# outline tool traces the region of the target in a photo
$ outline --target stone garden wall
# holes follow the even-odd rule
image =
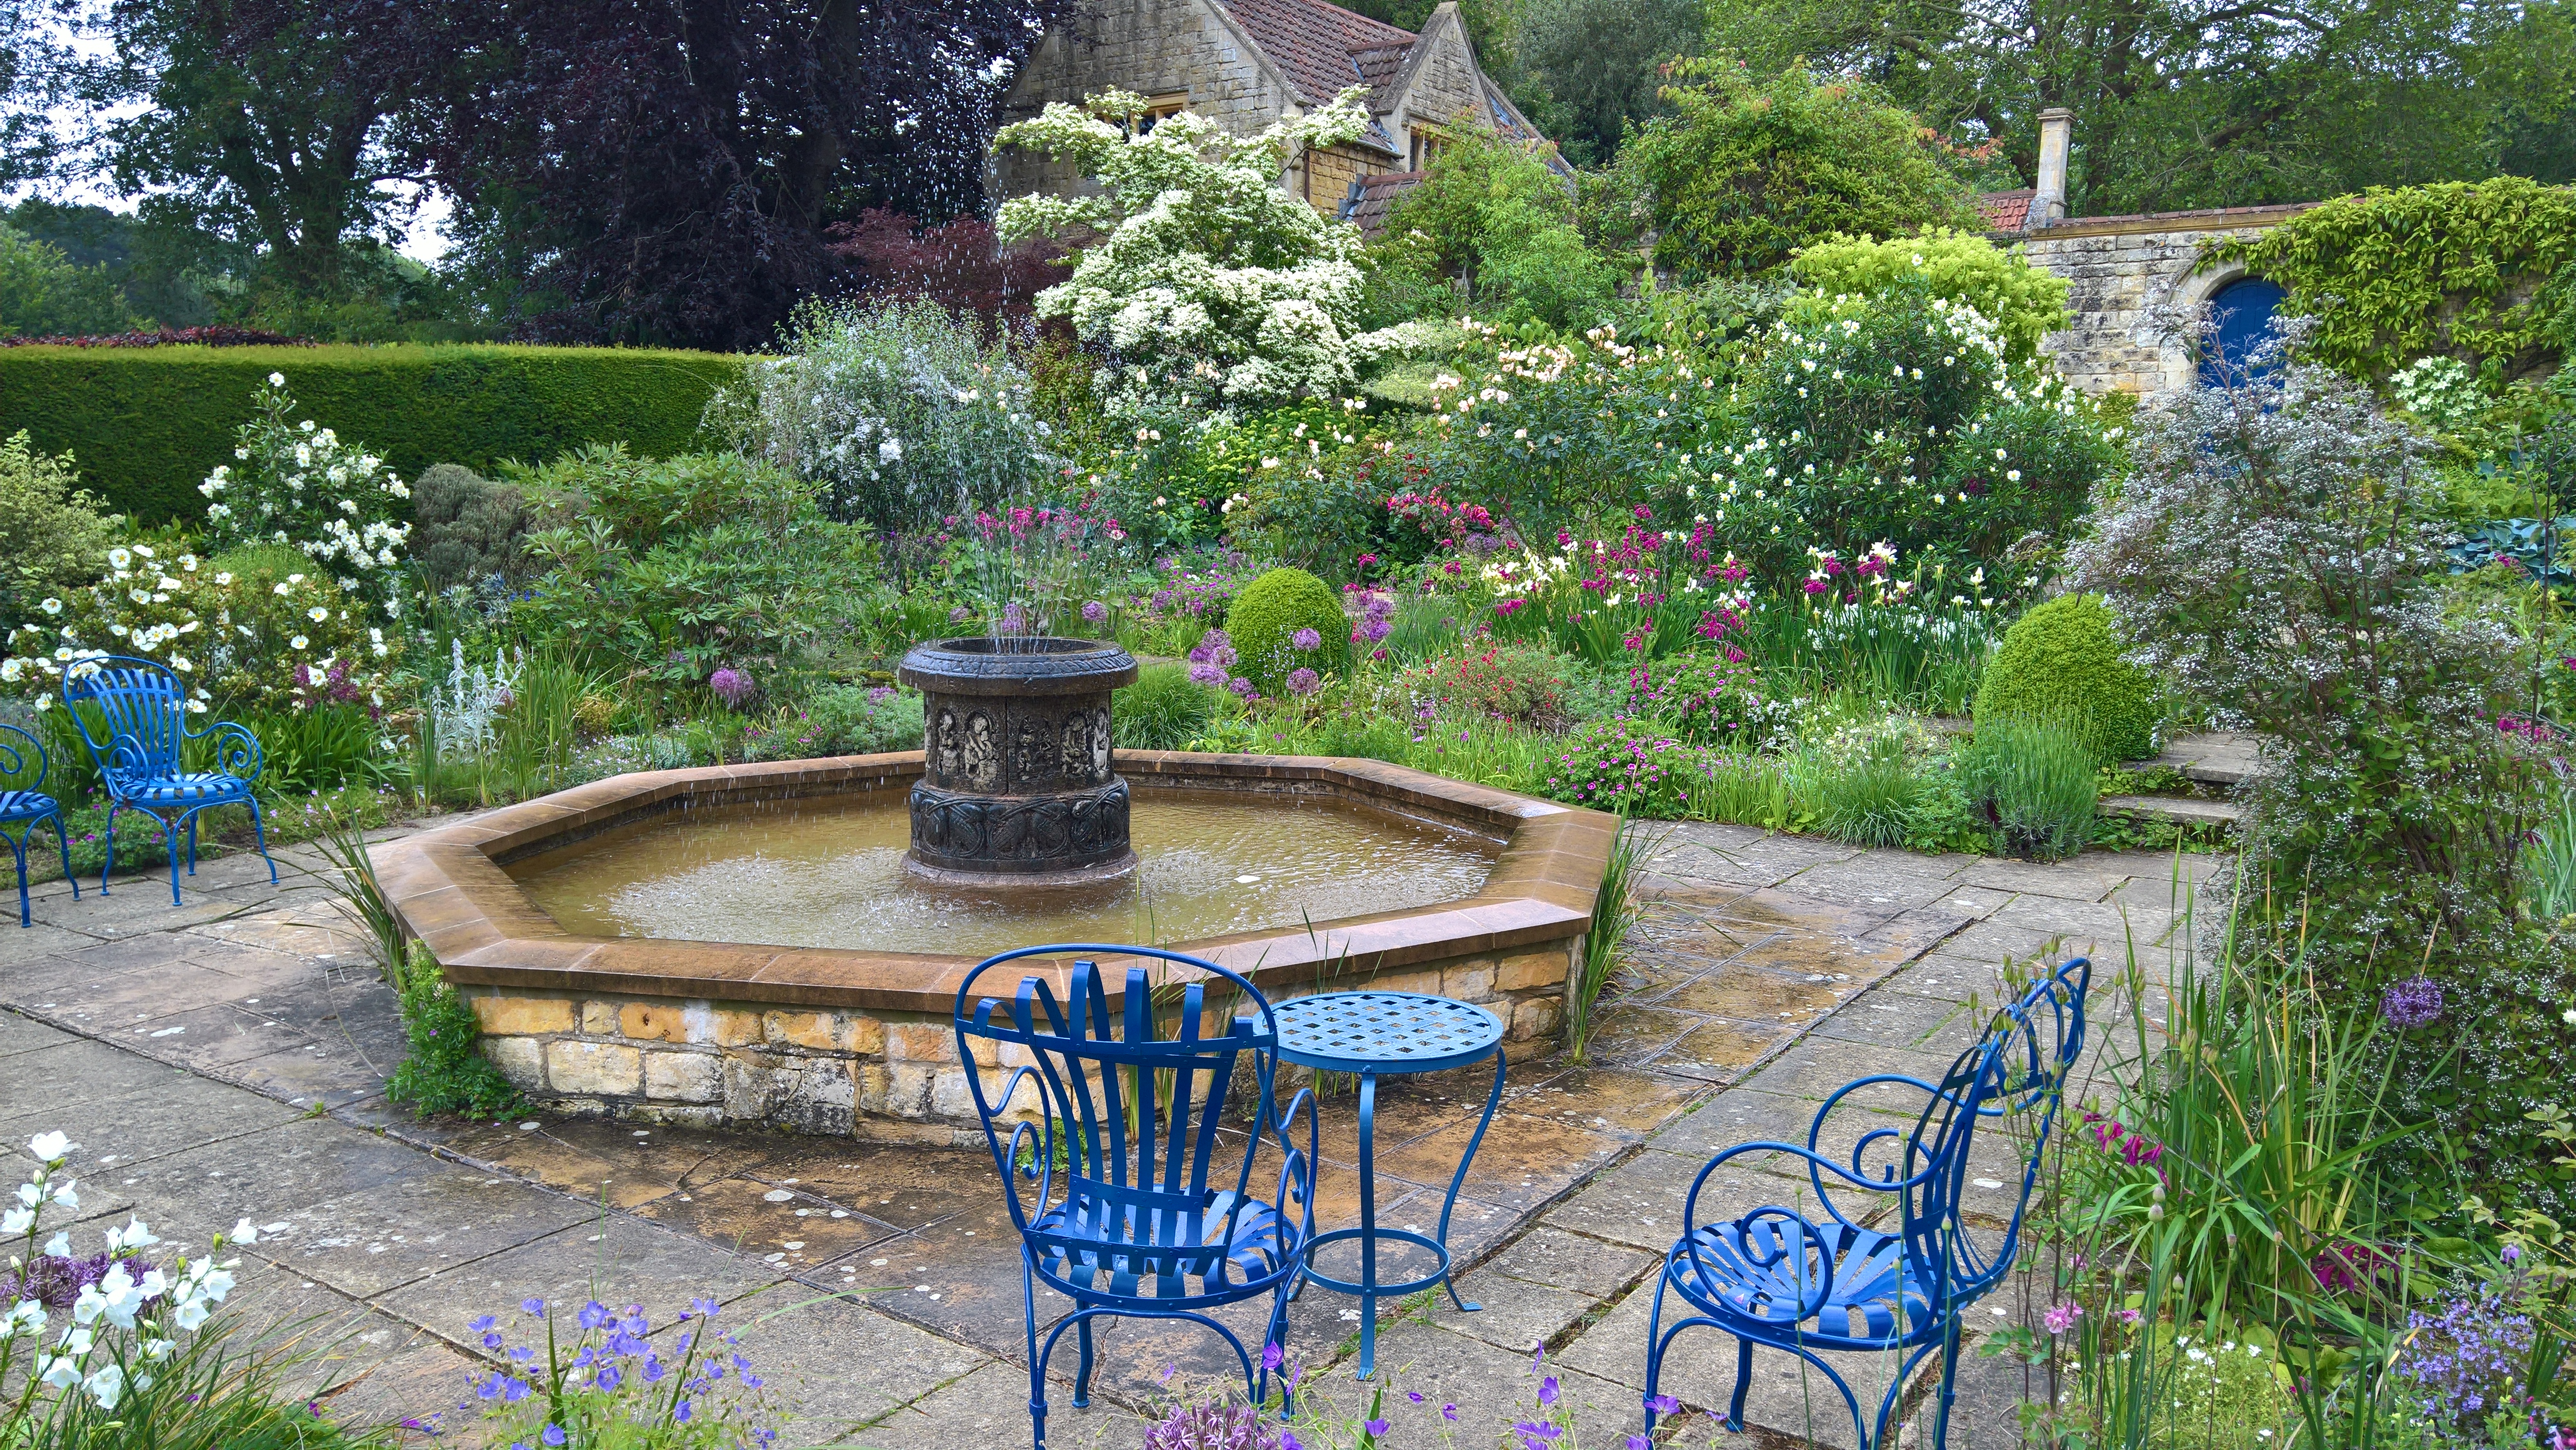
[[[2045,339],[2045,347],[2072,384],[2092,393],[2126,392],[2145,399],[2192,386],[2196,372],[2186,347],[2167,331],[2172,317],[2192,317],[2218,288],[2245,274],[2241,265],[2200,266],[2203,247],[2221,238],[2253,235],[2306,209],[2301,204],[2068,220],[2036,232],[1995,238],[2022,245],[2032,263],[2069,281],[2072,326]]]

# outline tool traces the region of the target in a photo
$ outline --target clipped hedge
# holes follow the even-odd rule
[[[302,414],[381,455],[406,480],[435,463],[455,463],[484,472],[507,460],[540,461],[584,443],[623,441],[638,455],[664,457],[696,446],[699,417],[712,390],[734,380],[749,359],[714,353],[632,349],[462,345],[404,346],[82,348],[39,346],[0,349],[0,437],[25,428],[40,451],[75,453],[83,485],[144,522],[198,518],[206,505],[196,486],[216,464],[229,461],[235,427],[249,416],[253,389],[271,371],[284,373]]]

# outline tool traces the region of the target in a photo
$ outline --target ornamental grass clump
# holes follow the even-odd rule
[[[512,1346],[502,1315],[477,1315],[467,1327],[504,1367],[473,1371],[470,1395],[452,1415],[457,1422],[479,1423],[483,1444],[529,1450],[759,1450],[777,1439],[763,1380],[733,1334],[716,1329],[717,1302],[701,1296],[660,1337],[640,1305],[614,1309],[594,1298],[560,1321],[553,1305],[540,1297],[523,1300],[506,1325],[526,1332],[526,1341]]]
[[[2094,751],[2075,724],[2001,717],[1980,724],[1972,740],[1956,757],[1956,771],[1975,811],[2001,836],[2007,854],[2036,861],[2057,861],[2080,852],[2091,836],[2098,802]]]
[[[1133,750],[1177,750],[1206,732],[1216,713],[1216,701],[1208,687],[1192,679],[1189,667],[1178,664],[1156,664],[1142,668],[1135,683],[1115,691],[1112,714],[1114,742],[1118,748]]]
[[[1914,829],[1925,790],[1913,759],[1919,734],[1911,722],[1896,716],[1837,727],[1810,739],[1799,751],[1792,766],[1793,788],[1799,801],[1812,813],[1817,829],[1835,839],[1863,846],[1902,846]]]

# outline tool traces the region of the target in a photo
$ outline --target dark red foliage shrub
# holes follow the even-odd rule
[[[0,346],[144,347],[193,344],[218,347],[266,345],[316,346],[314,339],[234,326],[209,326],[104,335],[66,336],[17,336],[0,339]]]
[[[859,286],[865,292],[924,296],[952,309],[984,318],[1017,323],[1028,318],[1036,293],[1064,278],[1071,269],[1059,250],[1032,241],[999,247],[991,224],[979,217],[962,217],[939,226],[916,229],[913,219],[888,209],[863,210],[855,221],[835,223],[825,230],[828,252],[857,269]]]

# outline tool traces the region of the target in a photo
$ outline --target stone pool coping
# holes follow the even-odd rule
[[[578,935],[557,924],[513,880],[506,865],[663,812],[802,797],[908,789],[924,768],[918,752],[647,772],[614,777],[490,812],[378,848],[375,867],[388,905],[458,987],[555,994],[669,998],[946,1016],[977,957]],[[1322,792],[1428,815],[1505,839],[1487,883],[1472,897],[1431,906],[1174,944],[1288,996],[1340,979],[1542,949],[1568,951],[1585,932],[1617,829],[1616,817],[1369,760],[1119,751],[1115,768],[1140,789],[1185,785],[1231,790]]]

